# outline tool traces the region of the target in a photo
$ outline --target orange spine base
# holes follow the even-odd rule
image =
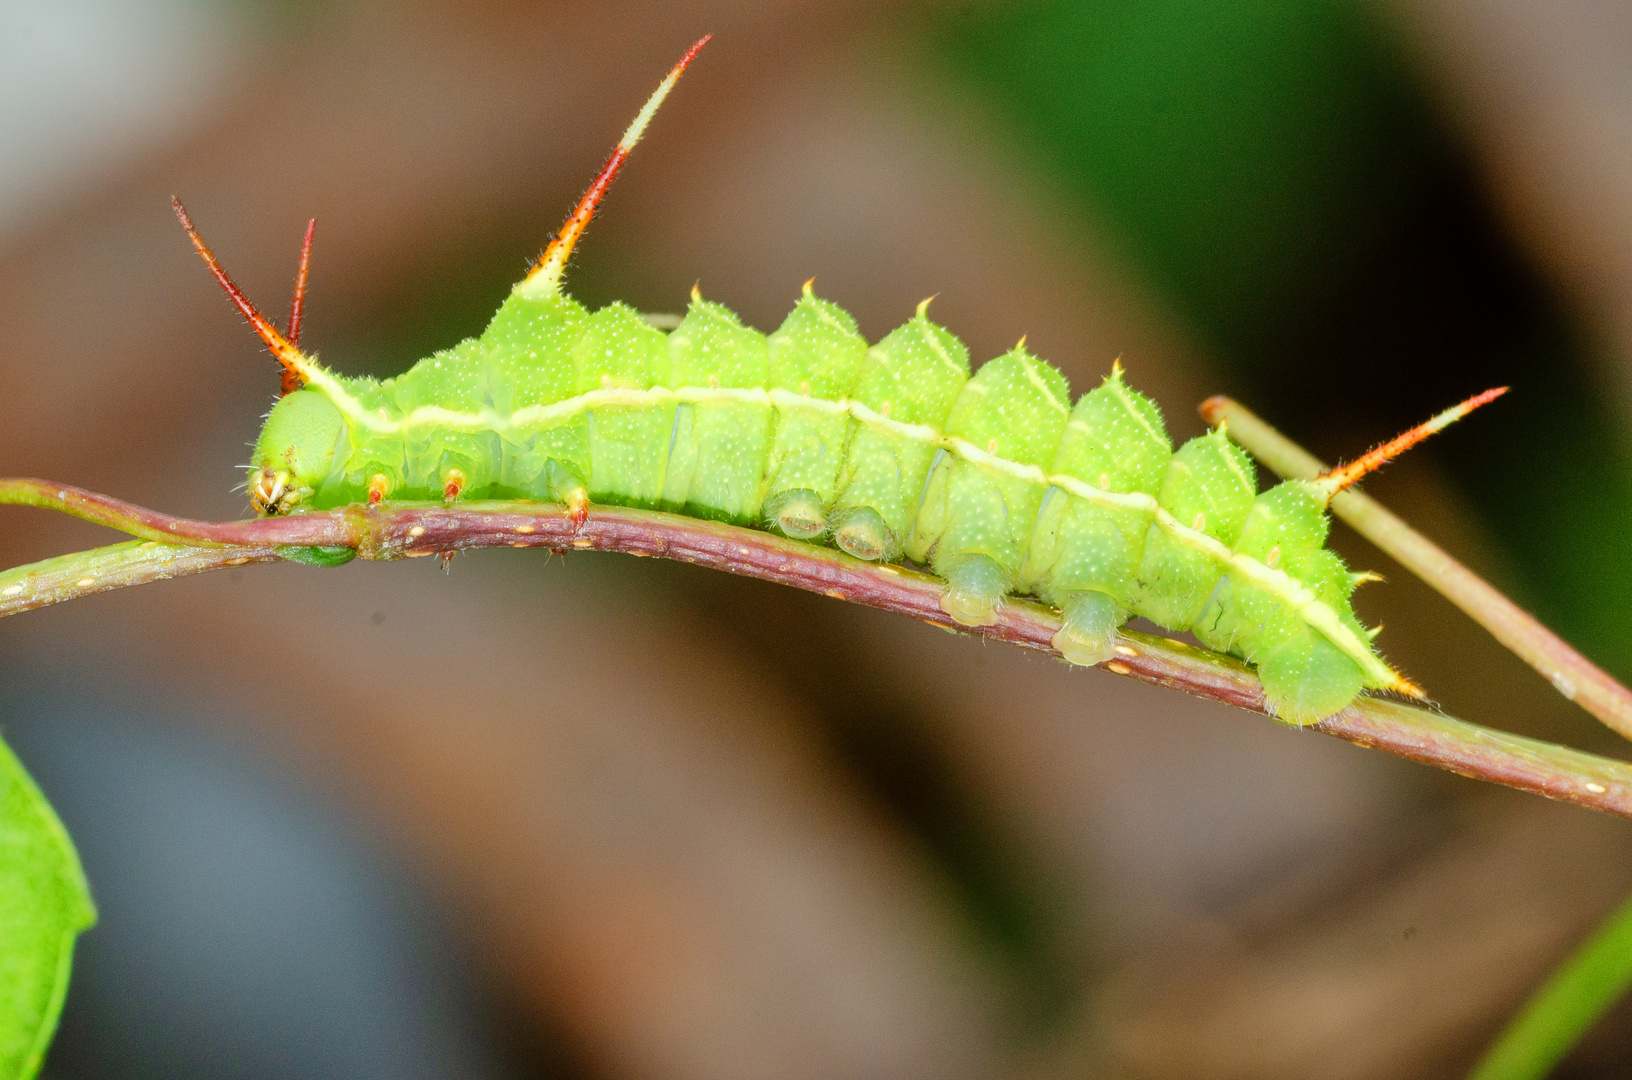
[[[532,267],[522,285],[539,282],[547,292],[558,288],[573,249],[587,228],[610,185],[664,99],[698,53],[712,38],[711,34],[700,38],[670,71],[628,129],[558,233]]]
[[[1497,387],[1476,395],[1381,445],[1349,464],[1336,467],[1312,481],[1323,493],[1327,501],[1385,463],[1478,408],[1505,394],[1509,388]]]
[[[272,323],[259,312],[236,285],[204,242],[179,199],[172,196],[172,207],[193,245],[218,282],[274,356],[284,368],[286,380],[291,376],[302,386],[308,381],[305,371],[308,362],[295,344],[281,334]]]

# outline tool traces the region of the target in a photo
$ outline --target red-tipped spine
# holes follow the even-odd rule
[[[302,324],[305,296],[308,282],[311,251],[315,229],[315,217],[308,222],[304,237],[290,313],[287,338],[291,346],[298,347]],[[287,395],[300,387],[300,379],[296,373],[286,368],[282,372],[281,394]]]
[[[304,358],[297,348],[277,330],[271,322],[259,313],[238,288],[202,239],[178,197],[172,197],[172,207],[193,245],[218,282],[288,374],[293,374],[302,385],[306,380],[303,372]]]
[[[1473,411],[1506,393],[1509,387],[1497,387],[1476,395],[1381,445],[1349,464],[1339,466],[1316,478],[1313,482],[1323,490],[1328,500],[1395,457]]]

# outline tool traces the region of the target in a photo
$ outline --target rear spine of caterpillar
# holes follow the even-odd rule
[[[1482,394],[1324,478],[1287,482],[1259,495],[1251,462],[1219,429],[1173,450],[1156,406],[1125,384],[1121,367],[1072,406],[1064,376],[1020,345],[971,373],[967,349],[920,305],[914,317],[869,347],[850,315],[806,286],[783,325],[767,337],[695,290],[683,321],[667,335],[622,303],[589,313],[560,289],[567,259],[628,152],[703,40],[675,67],[628,131],[560,232],[483,332],[385,381],[336,377],[284,338],[242,298],[176,205],[198,251],[298,386],[275,406],[256,446],[250,492],[262,513],[395,499],[529,498],[564,502],[580,522],[590,501],[667,510],[832,543],[860,559],[925,562],[948,583],[941,606],[955,621],[972,626],[993,622],[1010,593],[1034,594],[1063,612],[1055,647],[1073,664],[1098,664],[1114,656],[1117,628],[1135,614],[1257,664],[1270,707],[1284,721],[1309,724],[1344,706],[1365,687],[1418,692],[1377,657],[1349,602],[1357,580],[1324,545],[1330,497],[1379,463],[1501,392]]]

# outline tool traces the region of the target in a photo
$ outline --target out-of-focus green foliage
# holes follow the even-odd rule
[[[1060,187],[1075,194],[1219,365],[1225,385],[1295,432],[1298,411],[1332,413],[1337,393],[1354,427],[1379,437],[1473,391],[1507,383],[1516,391],[1502,406],[1426,451],[1449,465],[1522,577],[1519,598],[1598,661],[1624,677],[1632,672],[1632,536],[1619,524],[1632,517],[1632,473],[1614,417],[1588,373],[1581,336],[1498,223],[1460,145],[1439,120],[1373,13],[1348,0],[998,0],[937,16],[935,37],[949,74],[987,98]],[[1360,448],[1315,446],[1336,457]]]
[[[1536,992],[1519,1016],[1510,1024],[1471,1075],[1469,1080],[1539,1080],[1550,1072],[1597,1019],[1632,985],[1632,900],[1617,909],[1587,942]]]
[[[39,790],[9,749],[0,743],[0,1080],[18,1080],[36,1075],[64,1004],[76,936],[94,923],[96,916],[79,860],[65,829]]]
[[[974,7],[942,24],[943,49],[951,64],[1017,122],[1017,142],[1046,156],[1063,181],[1097,208],[1135,261],[1197,327],[1226,346],[1247,346],[1264,326],[1333,287],[1420,182],[1432,156],[1409,90],[1359,10],[1328,0],[1018,0]]]
[[[1473,171],[1391,49],[1386,30],[1349,0],[1009,0],[939,16],[936,37],[950,74],[988,99],[1062,188],[1079,196],[1125,257],[1165,297],[1230,382],[1269,411],[1332,410],[1331,395],[1342,386],[1343,407],[1396,427],[1486,385],[1513,384],[1508,406],[1465,426],[1435,449],[1523,574],[1521,599],[1598,661],[1625,676],[1632,672],[1632,547],[1632,471],[1614,414],[1592,384],[1581,335],[1500,226]],[[1545,1075],[1632,981],[1632,907],[1630,902],[1543,988],[1482,1065],[1476,1080],[1517,1080]]]

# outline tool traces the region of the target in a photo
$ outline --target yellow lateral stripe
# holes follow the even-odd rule
[[[1150,493],[1111,493],[1069,475],[1045,473],[1040,467],[1010,461],[929,425],[901,423],[851,399],[825,400],[781,389],[696,387],[594,390],[554,404],[522,408],[507,419],[491,411],[467,413],[435,406],[424,406],[395,421],[363,410],[325,370],[322,382],[314,378],[312,387],[326,391],[342,412],[368,430],[383,435],[406,435],[417,427],[433,426],[463,431],[491,431],[521,435],[559,425],[595,407],[614,406],[637,408],[685,403],[752,404],[851,415],[857,422],[906,440],[937,446],[987,470],[1059,489],[1095,504],[1140,512],[1185,546],[1201,552],[1271,594],[1357,663],[1366,675],[1368,684],[1409,693],[1416,689],[1372,652],[1369,646],[1343,622],[1335,610],[1286,573],[1233,550],[1216,539],[1177,520]]]

